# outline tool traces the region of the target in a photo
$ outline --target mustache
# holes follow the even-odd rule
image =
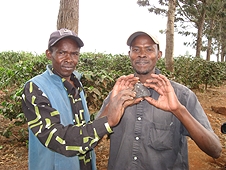
[[[140,64],[145,63],[149,63],[151,61],[144,59],[137,59],[135,62],[135,64],[139,64],[142,63]]]

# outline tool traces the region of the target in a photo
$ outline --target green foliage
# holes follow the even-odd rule
[[[22,112],[21,107],[21,101],[22,89],[22,88],[18,90],[20,91],[13,92],[9,94],[7,94],[5,98],[6,100],[1,103],[2,107],[0,110],[0,113],[4,115],[4,117],[5,117],[11,120],[11,121],[16,118],[23,118],[21,119],[23,124],[24,121],[25,123],[25,119],[22,119],[25,118],[21,116]]]
[[[38,56],[31,53],[23,52],[1,52],[0,55],[0,89],[6,94],[3,99],[1,103],[0,112],[4,117],[10,119],[11,121],[15,119],[14,125],[12,125],[1,134],[8,137],[11,135],[11,128],[14,126],[19,126],[25,123],[26,120],[22,111],[21,104],[21,97],[24,83],[32,77],[44,71],[48,62],[44,54]]]
[[[48,62],[44,54],[39,56],[24,52],[4,52],[0,53],[0,76],[1,74],[0,81],[0,89],[7,87],[14,86],[19,86],[37,74],[41,73],[45,68],[46,67],[46,63]]]
[[[80,56],[80,60],[78,65],[77,68],[78,71],[83,73],[83,77],[82,77],[81,81],[84,86],[87,98],[87,102],[90,110],[93,111],[99,110],[100,107],[104,99],[110,91],[112,88],[116,79],[122,75],[125,75],[133,73],[132,68],[130,65],[128,56],[122,55],[103,54],[99,53],[98,54],[90,53],[84,53]]]
[[[149,0],[137,0],[137,4],[143,7],[147,7],[149,12],[159,15],[167,16],[167,15],[172,9],[168,8],[175,8],[175,22],[174,22],[176,33],[186,36],[190,36],[194,41],[184,42],[184,45],[193,47],[194,49],[198,45],[202,51],[206,51],[206,49],[210,50],[217,55],[220,49],[222,57],[226,53],[226,49],[224,48],[226,45],[226,39],[225,41],[226,34],[225,32],[226,22],[225,18],[226,14],[226,1],[224,0],[199,1],[193,0],[179,0],[175,1],[175,7],[170,5],[170,1],[166,0],[159,0],[158,3],[153,3]],[[202,42],[197,43],[198,38],[202,38]],[[207,44],[212,40],[212,44]],[[164,30],[160,30],[160,32],[165,32]]]
[[[225,79],[225,73],[226,69],[225,68],[226,64],[223,62],[219,62],[207,61],[200,58],[194,57],[196,58],[188,57],[184,57],[182,56],[174,59],[174,72],[172,77],[174,77],[174,80],[188,87],[193,89],[195,88],[199,88],[200,85],[204,85],[205,89],[207,89],[207,86],[220,86],[223,82]]]
[[[39,74],[46,70],[46,66],[49,62],[46,58],[44,54],[40,55],[34,55],[30,53],[20,52],[2,52],[0,55],[0,85],[1,91],[5,92],[6,94],[1,102],[0,112],[4,117],[14,121],[14,124],[9,126],[4,132],[0,133],[8,138],[11,134],[11,130],[13,126],[20,126],[26,122],[21,106],[21,97],[24,83],[34,76]],[[77,68],[78,71],[83,74],[81,80],[85,90],[88,105],[91,113],[95,114],[100,108],[104,99],[111,90],[117,78],[123,75],[133,74],[133,70],[130,63],[129,57],[126,55],[117,55],[97,53],[82,53]],[[200,58],[185,57],[181,56],[174,59],[174,72],[172,73],[166,70],[165,65],[165,60],[161,59],[158,61],[157,66],[161,71],[162,74],[166,75],[169,79],[174,80],[191,88],[200,88],[200,85],[204,85],[205,89],[209,86],[219,86],[222,82],[226,80],[226,62],[214,62],[206,61]],[[22,139],[26,140],[25,135],[26,137],[26,130],[22,129],[20,131]],[[91,115],[92,119],[93,115]]]
[[[161,70],[161,74],[162,74],[169,78],[171,77],[171,75],[170,71],[167,70],[165,64],[165,59],[164,58],[160,58],[157,63],[156,67],[160,70]]]
[[[36,56],[38,55],[33,55],[32,53],[20,52],[3,52],[1,53],[0,54],[0,89],[3,89],[7,94],[5,97],[5,101],[2,102],[2,108],[0,109],[0,113],[11,120],[17,118],[18,114],[22,113],[21,106],[20,108],[22,90],[24,83],[31,78],[36,75],[39,74],[44,71],[48,62],[48,61],[44,55]],[[12,89],[12,93],[7,93],[6,89]],[[15,87],[15,91],[13,89],[14,89]]]

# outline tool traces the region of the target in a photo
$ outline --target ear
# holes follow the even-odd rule
[[[46,55],[47,59],[51,60],[52,59],[52,55],[51,51],[47,49],[46,51]]]
[[[158,61],[162,56],[162,51],[158,51]]]
[[[128,57],[130,57],[130,51],[128,51]]]

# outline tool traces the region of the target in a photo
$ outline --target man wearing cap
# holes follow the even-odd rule
[[[135,100],[132,100],[135,95],[131,88],[138,80],[134,75],[123,76],[118,79],[112,91],[113,95],[108,105],[99,119],[90,122],[89,114],[85,99],[83,88],[79,79],[81,75],[75,71],[76,66],[79,60],[80,48],[84,45],[81,39],[73,32],[67,29],[61,29],[51,33],[48,46],[46,53],[47,58],[53,63],[47,66],[47,70],[43,73],[34,77],[25,84],[23,95],[22,105],[23,111],[28,121],[29,131],[29,170],[87,170],[96,169],[95,155],[93,149],[101,138],[106,134],[112,133],[111,127],[115,126],[119,121],[123,113],[124,108],[131,104]]]
[[[209,121],[194,93],[185,86],[169,80],[164,76],[160,74],[160,70],[156,69],[156,64],[162,53],[159,48],[159,42],[157,38],[151,34],[142,31],[138,31],[129,36],[127,44],[130,48],[129,55],[135,74],[139,79],[143,86],[141,91],[145,91],[145,86],[149,92],[138,96],[144,98],[141,102],[135,105],[128,106],[125,110],[123,116],[118,124],[113,129],[114,133],[110,134],[110,155],[108,165],[108,170],[189,170],[188,159],[187,140],[186,135],[193,139],[200,149],[213,158],[219,158],[222,148],[218,138],[211,128]],[[101,113],[109,101],[110,94],[105,100],[103,105],[99,113]]]

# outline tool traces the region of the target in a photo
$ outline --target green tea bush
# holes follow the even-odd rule
[[[24,83],[32,77],[44,71],[47,63],[48,63],[48,61],[44,55],[44,54],[38,56],[31,53],[21,52],[4,52],[0,53],[0,89],[4,92],[6,93],[4,100],[1,104],[0,110],[0,114],[5,115],[3,116],[11,120],[15,119],[19,119],[20,121],[21,122],[16,121],[17,124],[24,123],[25,121],[21,107],[21,99],[22,91]]]
[[[42,72],[45,68],[48,61],[44,55],[45,54],[39,55],[35,55],[31,53],[19,52],[3,52],[1,53],[0,54],[0,76],[1,74],[0,81],[0,89],[2,89],[6,87],[15,86],[17,87],[24,83],[32,77]]]
[[[84,86],[87,98],[87,102],[90,110],[93,111],[99,110],[102,103],[104,99],[110,91],[112,88],[114,84],[116,79],[122,75],[127,75],[133,73],[132,68],[130,65],[128,56],[122,55],[103,54],[99,53],[95,54],[93,53],[85,53],[81,54],[79,63],[77,67],[77,70],[83,74],[81,81]]]
[[[207,86],[220,86],[224,81],[225,80],[226,64],[225,62],[221,63],[219,62],[207,61],[200,58],[186,57],[183,56],[175,58],[174,63],[174,72],[172,77],[179,83],[183,84],[188,87],[192,89],[196,89],[200,87],[200,85],[204,85],[205,89],[207,89]]]
[[[165,62],[165,58],[160,58],[157,63],[156,67],[162,72],[160,73],[166,76],[166,77],[171,78],[171,74],[172,76],[171,72],[166,69]]]
[[[46,71],[46,65],[50,62],[46,59],[45,54],[37,55],[31,53],[21,52],[13,52],[4,52],[0,53],[0,89],[7,94],[1,102],[0,113],[10,120],[17,119],[17,125],[21,125],[26,121],[21,108],[21,96],[24,83],[34,76]],[[108,94],[112,88],[117,78],[123,75],[133,74],[133,70],[128,55],[117,55],[97,53],[81,53],[80,60],[77,66],[76,70],[83,74],[82,75],[81,81],[84,87],[88,105],[91,113],[95,114],[100,108],[104,99]],[[210,86],[220,86],[226,79],[226,62],[216,62],[206,61],[200,58],[181,56],[174,59],[174,72],[172,73],[165,69],[165,58],[158,60],[157,66],[161,71],[162,74],[167,76],[168,78],[178,82],[190,88],[198,88],[203,84],[206,90]]]

